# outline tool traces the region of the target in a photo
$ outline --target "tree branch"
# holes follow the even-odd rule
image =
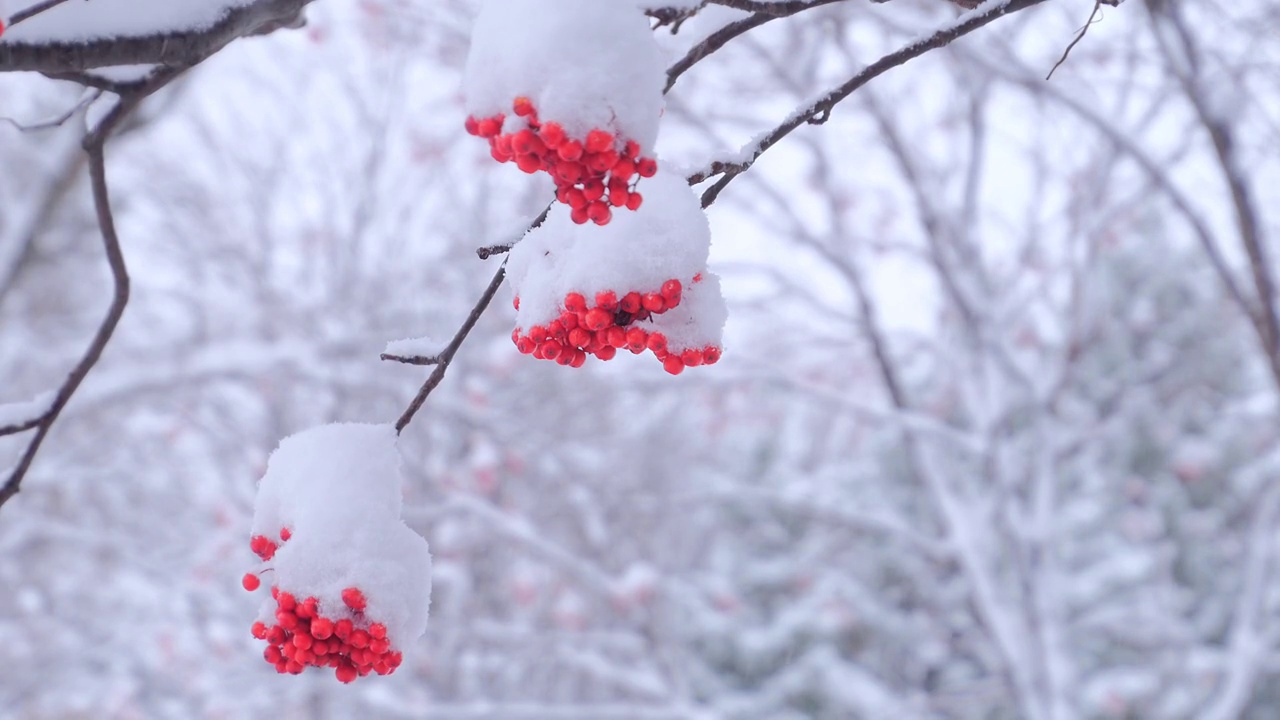
[[[751,167],[761,155],[803,124],[822,124],[827,120],[834,107],[858,89],[880,75],[928,52],[944,46],[1002,17],[1041,3],[1046,0],[988,0],[975,10],[959,18],[956,22],[937,31],[925,39],[914,42],[881,58],[857,73],[847,81],[808,106],[800,110],[762,137],[749,152],[749,157],[738,162],[722,161],[713,162],[709,169],[690,178],[691,184],[701,182],[717,175],[723,176],[702,195],[702,205],[705,209],[715,202],[719,195],[733,180]]]
[[[447,347],[439,354],[435,368],[408,407],[397,421],[395,426],[397,433],[401,432],[412,420],[429,395],[441,382],[457,352],[490,304],[497,291],[505,279],[505,261],[497,271],[482,295]]]
[[[107,37],[82,43],[30,43],[13,40],[0,41],[0,72],[31,71],[54,75],[76,74],[95,68],[119,65],[157,65],[179,68],[186,68],[197,64],[234,40],[244,36],[267,33],[281,27],[295,27],[299,25],[303,8],[313,0],[260,0],[249,5],[230,9],[222,18],[207,29],[199,31],[183,31],[136,37]]]
[[[105,171],[105,143],[122,122],[132,113],[145,98],[161,88],[178,75],[180,71],[167,71],[158,76],[150,83],[134,93],[121,97],[119,102],[84,139],[84,147],[88,157],[88,167],[95,210],[113,283],[113,297],[106,314],[85,353],[59,388],[49,409],[33,423],[24,423],[25,429],[35,431],[18,463],[0,488],[0,507],[19,492],[21,484],[42,444],[68,402],[100,358],[123,314],[129,298],[130,280],[116,230],[109,195]]]

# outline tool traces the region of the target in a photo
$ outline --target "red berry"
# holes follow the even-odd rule
[[[341,664],[336,668],[335,673],[336,678],[341,682],[345,684],[353,682],[357,677],[357,671],[351,664]]]
[[[703,361],[705,365],[713,365],[721,358],[721,350],[713,346],[708,346],[703,351]]]
[[[580,209],[586,209],[589,203],[589,199],[584,190],[574,187],[567,190],[565,203],[575,210]]]
[[[657,171],[657,164],[655,160],[651,158],[641,158],[637,164],[637,173],[643,178],[649,178],[654,176]]]
[[[617,350],[614,346],[605,346],[598,349],[594,354],[602,361],[608,361],[612,359],[616,356]]]
[[[381,623],[372,623],[369,628],[369,633],[372,638],[381,639],[385,639],[387,636],[387,629],[385,625]]]
[[[332,636],[334,627],[332,621],[326,618],[320,617],[312,621],[310,630],[313,637],[319,640],[325,640]]]
[[[521,171],[527,174],[533,174],[537,172],[542,168],[541,161],[533,155],[529,154],[525,154],[516,156],[516,164]]]
[[[501,131],[502,123],[505,118],[501,115],[481,120],[478,123],[477,129],[480,137],[489,138],[496,137]]]
[[[527,337],[521,337],[517,343],[517,350],[525,355],[533,353],[536,348],[536,343]]]
[[[627,190],[616,191],[610,190],[609,203],[614,207],[624,207],[629,199],[630,195]]]
[[[662,297],[666,300],[668,305],[672,307],[678,305],[682,294],[682,285],[679,280],[672,279],[667,281],[662,285],[661,292]]]
[[[587,346],[591,341],[592,337],[589,331],[582,328],[577,328],[570,332],[568,339],[570,345],[577,348],[581,348]]]
[[[568,366],[575,368],[580,368],[586,363],[586,354],[584,350],[580,349],[573,350],[573,352]]]
[[[633,159],[638,157],[640,152],[640,146],[636,141],[631,140],[626,143],[623,154],[623,158]]]
[[[308,634],[302,633],[297,633],[292,639],[293,645],[297,648],[305,650],[310,648],[313,642],[313,638]]]
[[[260,580],[258,576],[252,573],[246,573],[242,579],[242,584],[245,590],[251,592],[257,590],[260,586]]]
[[[688,367],[696,367],[703,364],[703,356],[701,351],[692,348],[686,350],[680,354],[680,358],[684,365]]]
[[[564,304],[565,310],[575,313],[584,312],[587,308],[586,299],[581,293],[571,292],[566,295]]]
[[[357,588],[350,587],[343,590],[341,594],[344,603],[355,612],[362,612],[366,606],[366,599],[363,593]]]
[[[557,149],[557,153],[562,160],[569,161],[577,161],[583,156],[583,147],[581,143],[577,141],[569,141],[560,145]]]
[[[649,335],[645,346],[656,354],[665,353],[667,350],[667,344],[665,336],[661,333],[656,332]]]
[[[254,638],[265,640],[267,637],[267,629],[264,623],[259,621],[252,624],[251,629],[251,633]]]
[[[673,375],[678,375],[682,373],[684,368],[684,365],[680,357],[676,355],[669,355],[663,362],[663,368],[669,373]]]
[[[649,337],[648,333],[642,329],[638,328],[633,328],[627,331],[626,335],[627,347],[634,354],[638,354],[642,352],[646,349]]]
[[[632,192],[628,197],[626,204],[627,210],[635,211],[639,209],[643,202],[643,196],[637,192]]]
[[[465,121],[464,126],[467,133],[473,136],[479,135],[479,126],[478,122],[474,116],[468,116]]]
[[[617,294],[611,290],[606,290],[596,294],[595,299],[595,303],[600,308],[612,312],[616,310],[618,306]]]
[[[369,634],[364,630],[355,630],[351,633],[349,642],[354,648],[361,649],[367,647],[370,639]]]
[[[630,159],[622,158],[616,163],[611,170],[613,179],[626,183],[636,172],[636,167],[634,162]]]
[[[573,208],[570,215],[572,221],[576,224],[581,225],[587,223],[590,219],[587,208],[585,207]]]
[[[566,136],[562,126],[554,122],[550,122],[543,124],[540,131],[541,138],[548,148],[556,149],[564,142]]]
[[[292,535],[291,530],[287,527],[282,527],[279,534],[282,542],[286,542],[290,540]]]
[[[588,152],[595,153],[599,153],[612,148],[614,141],[613,135],[600,129],[596,129],[589,132],[586,139],[585,147]]]
[[[662,313],[668,308],[662,295],[655,293],[648,293],[642,296],[642,307],[652,313]]]
[[[626,335],[626,331],[621,327],[615,325],[607,328],[604,344],[609,347],[620,348],[627,344]]]
[[[594,332],[609,326],[612,322],[612,315],[607,310],[597,307],[587,312],[583,321],[583,325],[586,329]],[[587,343],[582,343],[579,345],[584,345]]]
[[[316,617],[318,613],[318,600],[311,596],[297,606],[296,613],[300,619],[311,619]]]
[[[289,592],[281,592],[277,600],[279,609],[288,612],[292,612],[296,607],[296,600]]]
[[[535,110],[532,102],[529,98],[521,96],[516,98],[513,104],[513,109],[516,115],[522,117],[527,117],[535,115]]]
[[[608,224],[612,218],[612,212],[607,203],[598,201],[590,204],[587,209],[589,219],[598,225],[602,226]]]
[[[269,663],[274,664],[278,663],[283,659],[280,648],[274,645],[269,645],[263,652],[264,659]]]
[[[603,183],[597,180],[586,183],[580,192],[587,201],[594,202],[600,200],[604,195],[605,191],[605,187]]]
[[[540,344],[537,349],[543,359],[550,360],[555,360],[563,353],[563,347],[560,343],[553,340],[549,340]]]
[[[289,611],[283,610],[277,610],[276,617],[278,624],[287,630],[291,630],[297,627],[298,623],[298,620],[295,614]]]
[[[631,314],[637,313],[642,308],[642,298],[640,294],[636,292],[631,292],[623,297],[620,307],[625,312]]]
[[[348,639],[353,629],[353,624],[351,620],[345,618],[335,622],[333,634],[341,641],[346,642]]]

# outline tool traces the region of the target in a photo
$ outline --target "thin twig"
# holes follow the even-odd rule
[[[944,46],[1004,16],[1041,3],[1046,0],[1013,0],[1007,3],[991,0],[955,24],[938,31],[924,40],[917,41],[883,57],[868,66],[809,106],[797,112],[764,136],[751,151],[748,159],[738,162],[713,162],[709,169],[690,178],[691,183],[701,182],[717,175],[722,175],[702,196],[702,208],[709,207],[735,178],[748,170],[761,155],[803,124],[821,124],[826,122],[835,106],[869,81],[926,53]]]
[[[68,402],[100,358],[122,316],[129,299],[130,280],[115,226],[106,177],[104,147],[109,137],[146,97],[158,90],[178,75],[180,71],[168,71],[137,92],[122,96],[119,102],[86,137],[83,144],[88,157],[88,167],[96,215],[113,283],[113,296],[107,312],[85,353],[59,388],[48,411],[30,428],[36,430],[16,465],[0,489],[0,507],[19,492],[21,484],[42,444]]]
[[[76,114],[100,98],[104,90],[96,89],[86,89],[81,98],[70,108],[61,114],[50,119],[31,124],[24,124],[12,118],[6,117],[0,117],[0,121],[7,122],[21,132],[33,132],[60,127]]]
[[[44,0],[44,1],[31,6],[19,11],[10,17],[6,27],[12,27],[31,18],[66,2],[68,0]]]
[[[497,271],[484,292],[450,343],[440,354],[435,368],[409,406],[397,421],[395,426],[397,433],[401,432],[411,421],[432,391],[439,385],[457,352],[490,304],[505,278],[505,261]]]
[[[1054,72],[1064,63],[1075,46],[1082,41],[1090,28],[1094,23],[1101,20],[1100,14],[1101,12],[1102,0],[1095,0],[1095,4],[1089,18],[1083,27],[1079,29],[1078,33],[1074,39],[1066,48],[1061,57],[1050,70],[1045,79],[1046,81],[1050,80]]]
[[[420,366],[429,366],[438,365],[441,361],[439,355],[427,356],[418,355],[408,356],[386,353],[382,353],[379,358],[384,361],[390,361],[404,364]]]

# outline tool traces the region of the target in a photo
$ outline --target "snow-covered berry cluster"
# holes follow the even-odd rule
[[[394,428],[382,425],[339,424],[317,427],[283,440],[271,457],[259,488],[250,548],[261,562],[241,579],[246,591],[257,593],[263,589],[263,577],[271,576],[269,599],[265,597],[251,634],[267,643],[263,657],[281,673],[300,674],[308,667],[332,668],[338,680],[347,683],[371,673],[390,674],[403,663],[403,646],[417,640],[425,630],[430,589],[430,558],[425,541],[400,520],[400,475]]]
[[[502,163],[513,162],[525,173],[547,172],[556,184],[556,199],[572,208],[571,218],[576,224],[594,223],[605,226],[612,218],[612,208],[640,209],[644,197],[635,189],[639,179],[651,177],[657,172],[657,160],[640,156],[640,144],[633,140],[625,140],[602,128],[593,128],[582,139],[570,137],[559,122],[541,122],[532,100],[521,96],[513,102],[514,120],[502,114],[477,120],[473,115],[466,118],[467,133],[489,140],[492,158]]]
[[[614,290],[606,290],[595,294],[593,306],[582,293],[571,292],[565,296],[560,315],[545,326],[535,325],[523,333],[517,328],[511,337],[521,353],[572,367],[581,367],[589,354],[603,361],[612,360],[621,349],[638,355],[650,350],[669,373],[680,374],[686,368],[713,364],[719,360],[720,348],[710,343],[702,348],[689,347],[673,353],[664,334],[645,322],[680,306],[683,294],[683,285],[678,279],[669,279],[655,292],[643,293],[632,291],[619,298]],[[703,282],[702,274],[692,277],[693,284]],[[519,297],[513,302],[519,310]]]
[[[651,201],[634,213],[619,216],[605,228],[580,227],[560,209],[553,209],[542,226],[528,234],[512,251],[507,268],[514,290],[518,324],[511,337],[521,353],[572,367],[581,367],[589,354],[607,362],[623,350],[636,354],[651,352],[671,374],[679,374],[687,367],[714,364],[721,356],[720,338],[726,313],[717,278],[706,270],[710,241],[710,230],[696,197],[681,177],[659,172],[648,183]]]
[[[403,653],[393,648],[386,625],[366,618],[367,598],[358,587],[346,587],[341,592],[342,607],[337,613],[328,610],[316,596],[301,599],[273,584],[270,595],[275,602],[273,621],[255,621],[251,629],[252,636],[268,643],[262,657],[280,673],[301,674],[306,667],[333,668],[338,681],[349,683],[372,672],[382,675],[392,674],[403,662]],[[265,562],[271,560],[280,546],[266,536],[254,535],[250,542],[251,549]],[[262,583],[257,573],[246,573],[241,582],[248,592],[258,591]],[[292,535],[287,527],[280,530],[281,544],[286,544]]]
[[[665,74],[661,54],[643,13],[634,3],[591,0],[487,0],[473,28],[465,82],[468,112],[466,131],[489,141],[492,156],[501,163],[512,162],[528,174],[544,171],[554,180],[559,201],[569,206],[574,223],[609,224],[615,209],[637,210],[645,199],[636,190],[638,179],[650,177],[658,170],[652,152],[662,111]]]

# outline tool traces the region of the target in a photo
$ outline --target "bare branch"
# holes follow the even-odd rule
[[[19,492],[21,484],[42,444],[68,402],[100,358],[122,316],[129,299],[130,280],[115,226],[106,179],[104,147],[109,137],[145,98],[161,88],[178,75],[178,71],[167,71],[157,77],[145,87],[134,93],[121,97],[119,102],[98,124],[84,141],[96,214],[113,283],[113,297],[106,314],[85,353],[59,388],[48,411],[28,428],[35,431],[18,463],[0,488],[0,507]]]
[[[0,121],[8,123],[21,132],[32,132],[50,129],[61,126],[80,111],[87,107],[100,98],[104,91],[100,89],[91,89],[85,91],[80,98],[71,108],[52,118],[30,124],[24,124],[12,118],[6,117],[0,117]]]
[[[66,2],[68,0],[44,0],[44,1],[31,6],[20,11],[11,16],[6,24],[7,27],[13,27],[31,18]]]
[[[1095,5],[1085,25],[1080,28],[1077,35],[1064,51],[1062,56],[1054,65],[1046,76],[1045,81],[1050,80],[1054,72],[1068,59],[1069,55],[1076,45],[1081,42],[1093,24],[1101,20],[1100,13],[1101,12],[1102,0],[1095,0]]]
[[[424,356],[420,355],[406,356],[387,353],[382,353],[379,358],[384,361],[391,361],[405,364],[421,366],[429,366],[438,365],[441,361],[440,356]]]
[[[505,261],[495,274],[484,292],[449,344],[440,354],[434,370],[423,385],[413,400],[395,424],[397,433],[401,432],[412,420],[427,398],[442,380],[457,352],[490,304],[498,289],[505,279]]]
[[[996,0],[989,0],[973,12],[961,17],[958,21],[939,30],[924,40],[917,41],[883,57],[862,69],[847,81],[808,106],[798,111],[761,138],[749,152],[749,157],[739,162],[714,161],[708,170],[690,177],[691,184],[701,182],[716,175],[723,176],[702,195],[702,205],[705,209],[715,202],[721,192],[738,176],[750,168],[762,154],[803,124],[821,124],[825,122],[836,105],[873,79],[909,61],[948,44],[1002,17],[1041,3],[1046,0],[1013,0],[1007,3]]]
[[[54,75],[76,74],[98,67],[122,65],[158,65],[177,68],[186,68],[197,64],[237,38],[266,33],[281,27],[295,27],[299,25],[302,11],[311,0],[260,0],[248,5],[230,9],[223,18],[207,29],[196,31],[182,31],[138,37],[109,37],[82,43],[28,43],[12,40],[0,44],[0,71],[31,71]]]

